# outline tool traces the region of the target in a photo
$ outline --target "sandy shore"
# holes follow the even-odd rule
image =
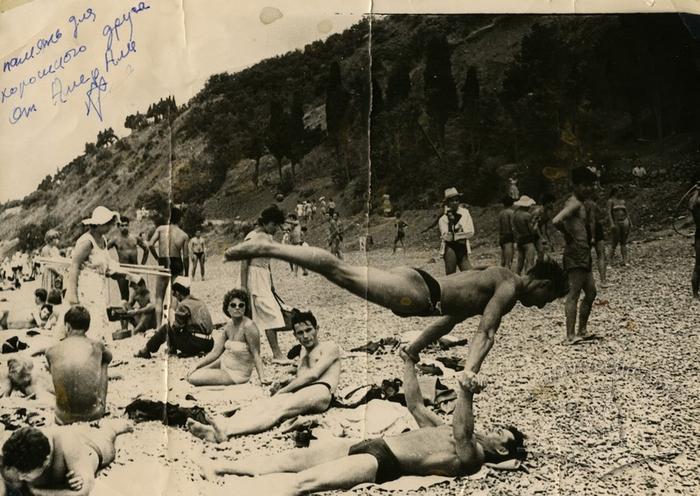
[[[476,399],[476,424],[481,430],[502,424],[514,424],[529,435],[529,473],[490,472],[481,480],[457,480],[428,489],[427,494],[695,494],[699,491],[698,448],[700,436],[697,350],[700,306],[689,298],[689,280],[692,263],[689,241],[678,237],[632,247],[633,266],[610,269],[611,288],[600,290],[588,327],[604,339],[574,348],[559,345],[564,335],[563,300],[541,310],[518,307],[504,319],[482,373],[491,380],[489,388]],[[237,494],[230,478],[211,483],[200,480],[194,458],[237,458],[259,451],[274,452],[293,448],[294,441],[275,430],[214,446],[204,443],[183,430],[151,422],[136,425],[135,432],[117,440],[117,460],[99,476],[100,488],[92,494]],[[186,406],[196,404],[214,413],[263,396],[256,384],[231,388],[193,388],[183,380],[196,359],[167,359],[164,348],[153,360],[134,359],[131,355],[145,342],[142,336],[112,343],[114,370],[123,378],[109,382],[109,416],[123,416],[123,408],[136,397],[167,400]],[[380,338],[422,329],[429,319],[397,317],[338,288],[316,274],[294,276],[285,263],[272,262],[277,291],[294,307],[311,309],[318,316],[322,338],[334,340],[346,350]],[[395,356],[346,356],[340,386],[378,382],[401,375],[400,360]],[[238,282],[238,264],[222,264],[220,257],[211,257],[206,264],[210,280],[193,282],[192,293],[208,303],[216,321],[225,321],[220,305],[223,294]],[[369,264],[381,267],[404,265],[420,267],[438,276],[443,273],[442,263],[429,263],[432,252],[409,249],[394,256],[386,250],[369,253]],[[20,405],[51,418],[50,409],[36,402],[12,398],[0,400],[0,414],[11,413]],[[29,298],[35,286],[28,284],[21,291],[0,293],[7,301],[0,304],[14,309]],[[479,322],[476,318],[457,327],[452,335],[469,338]],[[282,370],[271,365],[269,347],[263,342],[263,357],[274,378]],[[495,263],[496,252],[480,253],[478,264]],[[291,333],[279,336],[283,351],[295,344]],[[347,256],[351,263],[365,263],[363,255],[352,253]],[[465,355],[464,346],[438,355]],[[426,360],[439,356],[434,352],[423,353]],[[184,400],[190,393],[196,400]]]

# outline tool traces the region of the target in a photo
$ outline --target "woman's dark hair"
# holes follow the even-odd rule
[[[61,291],[57,289],[53,289],[48,293],[48,297],[47,301],[49,304],[56,305],[60,305],[62,302],[62,298]]]
[[[251,318],[252,314],[250,306],[250,299],[249,294],[246,290],[239,288],[234,288],[229,291],[224,295],[223,302],[223,311],[226,316],[231,317],[228,309],[230,302],[234,299],[239,299],[245,303],[245,309],[244,316]]]
[[[258,219],[257,223],[261,226],[273,221],[276,225],[281,225],[285,223],[285,216],[284,212],[275,205],[272,205],[262,211]]]
[[[566,272],[556,262],[549,260],[540,260],[529,270],[527,274],[534,279],[547,280],[551,282],[555,289],[557,295],[560,297],[566,296],[569,290],[568,279]]]
[[[25,473],[30,472],[42,466],[49,455],[51,451],[49,440],[39,429],[32,427],[22,427],[14,432],[5,443],[2,448],[2,453],[3,465],[6,467],[13,467],[19,471]]]

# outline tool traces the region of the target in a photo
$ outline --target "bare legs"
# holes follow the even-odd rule
[[[573,269],[568,272],[570,289],[565,304],[565,308],[567,335],[566,339],[569,344],[575,343],[587,335],[587,324],[593,302],[597,294],[592,272],[581,269]],[[584,290],[584,297],[579,307],[578,302],[581,291]],[[576,334],[576,329],[577,309],[579,321],[578,334]]]
[[[622,222],[615,222],[612,227],[612,240],[611,259],[614,258],[615,253],[618,243],[620,246],[620,250],[622,258],[622,265],[625,266],[628,264],[628,255],[627,244],[630,228],[629,221]]]
[[[284,245],[276,243],[245,242],[228,249],[225,256],[230,260],[236,260],[260,257],[272,257],[290,262],[322,275],[335,284],[362,298],[401,314],[419,313],[425,311],[430,299],[430,294],[426,284],[417,272],[408,268],[396,268],[389,271],[365,266],[353,266],[335,257],[327,251],[319,248]]]
[[[537,251],[535,247],[534,243],[527,243],[523,245],[517,245],[518,255],[518,260],[516,270],[516,274],[520,275],[523,272],[527,273],[530,268],[535,264],[535,262]]]
[[[501,266],[512,270],[512,266],[514,251],[514,243],[505,243],[501,245]]]
[[[194,386],[225,385],[233,385],[247,382],[242,376],[238,382],[220,367],[221,359],[217,359],[212,363],[193,372],[187,377],[187,381]]]
[[[326,386],[319,384],[303,388],[293,393],[282,393],[260,401],[240,410],[231,418],[222,417],[215,419],[210,419],[210,427],[189,419],[187,423],[188,430],[195,436],[210,442],[223,442],[233,436],[257,433],[270,429],[285,419],[304,414],[320,413],[327,409],[331,400],[331,396]]]
[[[597,240],[595,246],[597,266],[599,274],[602,287],[607,287],[607,280],[606,276],[607,268],[607,262],[605,244],[604,240]]]
[[[271,349],[273,356],[273,361],[280,363],[290,363],[283,354],[280,348],[278,341],[277,330],[271,329],[265,329],[265,333]]]

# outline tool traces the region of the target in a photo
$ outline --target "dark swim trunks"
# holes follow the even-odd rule
[[[532,244],[536,243],[538,237],[534,234],[530,234],[532,235],[522,236],[518,238],[517,243],[518,247],[522,248],[523,247],[527,244]]]
[[[595,236],[596,242],[603,241],[606,239],[605,235],[605,231],[603,226],[601,222],[596,222],[595,225]]]
[[[499,242],[500,246],[504,246],[506,244],[515,242],[514,241],[514,237],[512,233],[508,234],[500,235],[499,240]]]
[[[375,481],[378,484],[399,479],[404,474],[400,463],[383,438],[376,438],[362,441],[350,447],[348,451],[348,456],[360,454],[368,454],[374,456],[378,463]]]
[[[467,247],[465,242],[456,242],[452,241],[450,242],[445,242],[445,250],[450,249],[454,252],[457,259],[458,264],[466,257],[468,253],[467,251]]]
[[[417,268],[413,268],[421,277],[425,282],[429,290],[430,300],[425,310],[417,313],[415,312],[408,312],[404,313],[399,311],[391,310],[394,314],[401,317],[418,316],[438,316],[442,315],[440,307],[441,299],[441,289],[440,285],[436,279],[424,270]]]
[[[159,265],[170,270],[172,279],[183,274],[184,270],[184,266],[181,258],[177,257],[159,257],[158,260]]]
[[[585,242],[574,242],[567,243],[565,247],[563,255],[563,265],[565,271],[576,270],[584,270],[590,272],[592,267],[591,247]]]

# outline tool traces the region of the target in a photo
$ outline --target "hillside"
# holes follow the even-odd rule
[[[85,153],[46,178],[35,192],[0,208],[0,240],[15,239],[22,226],[46,222],[47,217],[62,230],[65,243],[71,243],[80,228],[77,222],[99,203],[133,216],[148,191],[164,190],[173,202],[199,206],[208,219],[251,220],[281,192],[283,209],[291,209],[300,198],[334,197],[342,214],[360,224],[369,199],[373,222],[381,232],[382,221],[374,211],[382,194],[389,193],[395,206],[415,212],[427,224],[444,187],[457,186],[471,205],[492,205],[502,193],[506,177],[512,174],[519,178],[521,191],[535,197],[548,190],[562,197],[569,168],[590,162],[604,169],[603,184],[629,181],[632,165],[641,164],[652,174],[644,194],[633,200],[642,224],[664,221],[698,167],[700,124],[700,48],[677,15],[579,16],[390,16],[372,23],[371,38],[368,21],[297,51],[269,59],[238,73],[212,75],[198,95],[180,107],[168,99],[157,103],[145,113],[126,117],[130,135],[86,144]],[[319,223],[312,234],[320,244],[324,235]]]

